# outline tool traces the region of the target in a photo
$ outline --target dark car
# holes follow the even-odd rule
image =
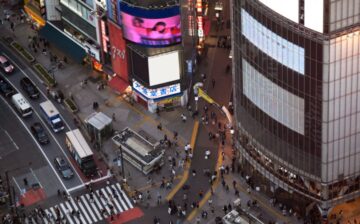
[[[40,144],[48,144],[50,142],[48,136],[45,131],[42,125],[39,122],[35,122],[31,127],[31,131],[32,133]]]
[[[68,164],[63,157],[59,156],[54,159],[54,160],[56,167],[64,179],[71,179],[74,175],[72,170]]]
[[[14,88],[5,80],[1,78],[0,79],[0,90],[1,94],[2,94],[7,97],[9,97],[15,94],[16,92]]]
[[[31,98],[39,98],[40,94],[39,95],[39,90],[37,88],[32,82],[29,78],[25,77],[21,79],[20,84],[21,86],[24,90],[29,96]]]

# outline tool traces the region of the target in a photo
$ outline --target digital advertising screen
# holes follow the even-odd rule
[[[149,76],[149,82],[150,86],[160,85],[161,84],[170,82],[175,81],[180,79],[180,63],[179,54],[178,50],[173,52],[167,53],[151,57],[148,58]]]
[[[131,7],[121,4],[121,16],[123,31],[124,38],[134,43],[143,45],[148,46],[158,47],[171,45],[181,43],[181,19],[180,14],[179,7],[173,7],[162,9],[149,9],[145,11],[142,9]]]

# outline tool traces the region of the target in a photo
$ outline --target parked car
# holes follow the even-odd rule
[[[38,89],[37,88],[33,83],[28,77],[25,77],[20,80],[20,84],[24,91],[28,94],[30,98],[39,98],[40,94]]]
[[[72,170],[68,164],[63,157],[59,156],[54,159],[54,160],[56,167],[64,179],[71,179],[74,175]]]
[[[48,144],[50,142],[49,138],[44,129],[42,125],[38,122],[35,122],[31,127],[31,131],[32,133],[40,144]]]
[[[0,78],[0,93],[5,96],[8,97],[9,97],[15,94],[16,92],[14,88],[4,79]]]
[[[7,73],[12,73],[14,71],[14,67],[5,56],[1,55],[0,56],[0,66],[6,74]]]

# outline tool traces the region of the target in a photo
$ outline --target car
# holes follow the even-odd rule
[[[64,179],[71,179],[74,175],[73,171],[72,170],[68,164],[63,157],[59,156],[57,156],[54,160],[54,162],[56,166],[57,169],[60,173]]]
[[[4,79],[0,78],[0,93],[5,96],[8,97],[10,97],[16,93],[15,89]]]
[[[29,97],[34,99],[39,98],[40,94],[38,89],[28,77],[25,77],[20,80],[20,84],[22,88],[29,96]]]
[[[7,73],[12,73],[14,71],[14,67],[5,56],[1,55],[0,56],[0,66],[6,74]]]
[[[48,144],[50,141],[48,136],[45,131],[43,127],[39,122],[35,122],[31,127],[31,131],[32,133],[40,144]]]

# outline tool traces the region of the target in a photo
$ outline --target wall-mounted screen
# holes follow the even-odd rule
[[[149,76],[149,85],[152,86],[158,85],[178,80],[180,79],[180,67],[179,54],[178,50],[173,52],[167,53],[151,57],[148,58]]]
[[[132,42],[139,44],[151,46],[165,46],[180,43],[181,41],[181,31],[180,27],[181,21],[180,15],[176,15],[171,17],[156,19],[150,18],[152,19],[140,17],[135,16],[122,12],[122,18],[123,30],[124,38]]]

